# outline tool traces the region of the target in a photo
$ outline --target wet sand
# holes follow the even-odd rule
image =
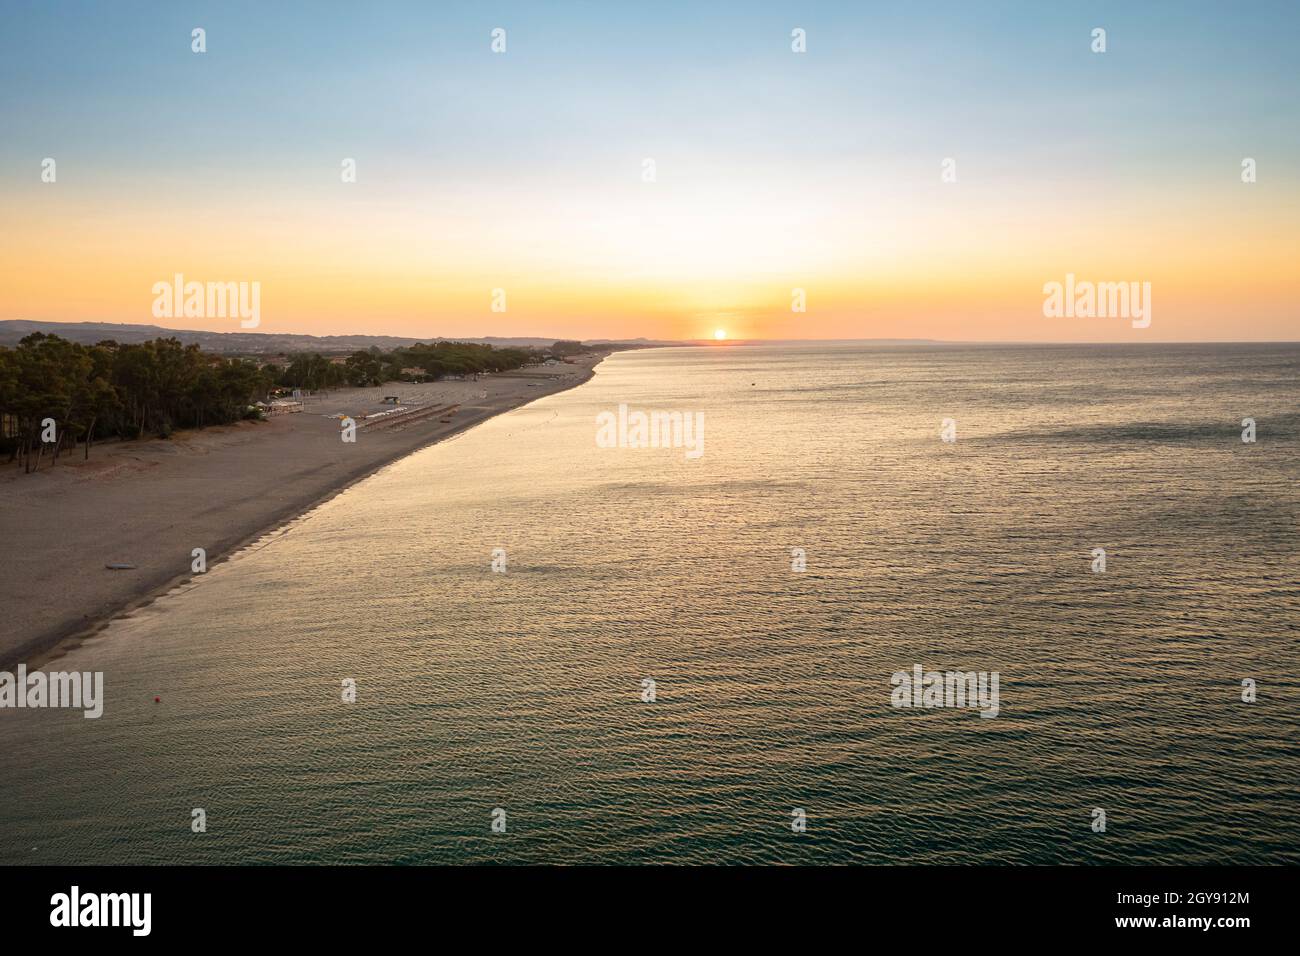
[[[0,668],[41,663],[95,632],[112,618],[148,602],[192,575],[193,548],[205,548],[208,567],[394,460],[525,403],[588,381],[603,353],[567,364],[480,377],[477,381],[445,381],[426,384],[392,383],[371,389],[337,389],[307,398],[304,412],[276,416],[267,421],[177,433],[171,439],[108,443],[92,448],[89,461],[83,461],[81,447],[27,476],[14,463],[0,469],[0,521],[6,545],[0,552],[0,596],[6,621],[0,631]],[[358,424],[355,443],[343,443],[336,414],[350,415]],[[361,417],[393,408],[380,400],[394,394],[407,411],[369,419]],[[108,564],[134,565],[130,570],[110,570]],[[428,411],[458,405],[453,413]]]

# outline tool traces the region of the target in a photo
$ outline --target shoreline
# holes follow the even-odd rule
[[[436,414],[402,427],[357,431],[357,443],[349,448],[338,440],[338,424],[319,410],[396,391],[419,391],[417,386],[399,383],[314,397],[312,411],[262,422],[212,428],[163,439],[98,446],[91,462],[69,461],[33,475],[12,475],[0,482],[0,523],[13,529],[23,557],[0,582],[0,600],[10,611],[11,637],[0,638],[0,670],[44,667],[105,629],[108,625],[193,580],[191,546],[204,546],[207,570],[287,526],[354,485],[408,455],[465,432],[493,417],[588,382],[609,352],[597,352],[573,366],[543,372],[501,373],[475,382],[443,383],[423,387],[426,393],[474,394],[444,420]],[[106,570],[103,558],[115,553],[104,541],[117,531],[154,558],[125,571]],[[163,488],[187,513],[153,507],[149,491]],[[72,541],[60,536],[62,520],[72,521]],[[282,467],[290,463],[307,466],[286,476]],[[341,462],[357,449],[359,461]]]

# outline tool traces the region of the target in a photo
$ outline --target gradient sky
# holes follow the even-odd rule
[[[1300,334],[1300,7],[1293,3],[517,3],[73,3],[3,0],[0,24],[0,318],[157,323],[173,327],[238,330],[236,319],[154,319],[152,285],[178,272],[193,280],[261,282],[263,332],[701,338],[723,327],[731,338],[911,338],[1038,341],[1295,340]],[[1141,331],[1122,319],[1045,319],[1042,286],[1069,273],[1095,281],[1150,281],[1154,320]],[[1257,159],[1258,183],[1240,182],[1242,157]],[[208,53],[191,53],[190,30],[206,28]],[[1108,53],[1090,52],[1090,31],[1107,29]],[[491,53],[492,28],[507,29],[508,53]],[[808,53],[790,52],[792,28],[807,30]],[[808,312],[790,312],[791,288],[806,289]],[[57,183],[40,182],[42,158],[57,159]],[[340,182],[342,158],[357,159],[357,183]],[[490,312],[492,289],[506,289],[508,312]],[[940,182],[943,158],[956,159],[957,183]],[[643,159],[656,161],[658,182],[641,182]]]

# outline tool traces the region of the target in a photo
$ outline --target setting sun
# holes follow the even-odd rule
[[[714,333],[714,339],[720,341],[726,339],[726,331],[723,329],[717,329]]]

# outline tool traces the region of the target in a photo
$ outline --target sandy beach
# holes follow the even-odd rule
[[[588,381],[604,354],[596,352],[567,364],[482,376],[477,381],[443,381],[425,384],[391,383],[375,388],[336,389],[308,397],[301,413],[277,415],[267,421],[178,433],[169,439],[109,443],[93,448],[86,462],[80,448],[29,476],[12,466],[0,470],[0,522],[9,543],[0,576],[0,597],[6,609],[6,626],[0,634],[0,668],[48,660],[113,619],[191,577],[192,549],[205,548],[208,567],[403,455],[467,429],[495,415]],[[341,441],[339,415],[351,416],[358,424],[355,443]],[[381,402],[385,396],[397,396],[397,406]]]

